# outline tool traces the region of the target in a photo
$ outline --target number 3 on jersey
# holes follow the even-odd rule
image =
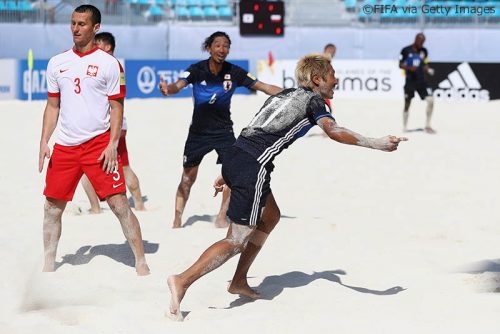
[[[75,78],[74,81],[76,87],[75,87],[74,91],[76,94],[80,94],[81,90],[80,83],[80,78]]]
[[[120,180],[120,175],[119,171],[118,166],[115,166],[115,167],[112,174],[113,174],[113,177],[112,177],[114,181],[116,181]]]

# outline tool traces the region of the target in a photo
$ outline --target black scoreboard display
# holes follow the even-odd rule
[[[282,37],[284,34],[284,5],[283,1],[249,1],[243,0],[239,2],[240,16],[240,35],[245,36],[271,36]]]

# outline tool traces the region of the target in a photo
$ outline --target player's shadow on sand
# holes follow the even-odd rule
[[[478,274],[487,272],[491,272],[500,273],[500,259],[495,259],[497,260],[485,260],[472,263],[468,264],[464,266],[459,270],[458,271],[463,273],[474,274]]]
[[[194,215],[190,217],[186,220],[186,222],[181,227],[185,227],[193,225],[197,222],[201,221],[204,222],[214,223],[216,218],[216,215]],[[281,215],[282,218],[293,219],[297,218],[296,217],[292,216]]]
[[[417,128],[413,129],[408,129],[404,132],[407,133],[419,132],[423,132],[426,130],[423,128]]]
[[[62,261],[56,263],[56,270],[64,264],[81,265],[89,263],[94,257],[102,255],[102,256],[106,256],[116,261],[131,267],[135,267],[135,257],[128,243],[126,241],[122,244],[112,244],[92,246],[84,246],[78,249],[75,254],[67,254],[62,257]],[[145,254],[157,253],[160,244],[154,243],[150,243],[147,241],[143,241]]]
[[[315,272],[312,274],[307,274],[302,272],[296,271],[291,272],[280,275],[270,276],[266,277],[256,289],[260,294],[260,299],[271,300],[283,292],[284,288],[296,288],[305,286],[319,279],[324,279],[361,293],[367,293],[377,295],[393,295],[405,290],[403,287],[397,286],[384,290],[374,290],[362,287],[352,286],[342,283],[340,275],[344,275],[347,273],[342,270],[327,270],[329,271]],[[240,297],[229,304],[228,309],[240,306],[258,300],[258,299],[253,300],[246,297]]]
[[[182,227],[185,227],[193,225],[197,222],[199,222],[199,221],[212,223],[215,221],[216,215],[208,215],[204,214],[206,215],[194,215],[188,218],[184,224],[183,223]]]

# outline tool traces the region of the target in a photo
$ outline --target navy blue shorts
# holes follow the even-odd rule
[[[432,96],[432,90],[428,85],[426,82],[424,82],[406,81],[404,88],[405,98],[406,99],[412,99],[415,95],[415,90],[423,101],[427,96]]]
[[[265,205],[266,200],[271,191],[270,184],[271,167],[260,164],[253,156],[237,147],[233,146],[227,151],[226,158],[222,166],[222,176],[231,190],[231,195],[227,215],[234,223],[253,226],[259,224],[262,210]]]
[[[217,152],[218,156],[217,163],[220,164],[224,160],[224,156],[229,147],[231,147],[235,141],[235,139],[233,131],[214,135],[200,134],[189,132],[184,148],[183,167],[191,167],[198,166],[201,162],[205,155],[214,150]]]

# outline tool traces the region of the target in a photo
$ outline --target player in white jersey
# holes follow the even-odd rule
[[[116,59],[94,45],[94,37],[100,27],[101,15],[98,9],[91,5],[81,5],[74,10],[71,19],[71,28],[74,44],[73,48],[52,58],[47,67],[48,98],[44,113],[39,155],[39,171],[43,171],[44,159],[50,158],[46,177],[43,231],[45,257],[43,271],[49,272],[56,270],[56,254],[62,227],[62,215],[68,201],[72,200],[76,188],[81,177],[85,173],[101,199],[106,199],[111,209],[118,219],[135,256],[135,268],[138,275],[149,275],[149,268],[146,262],[140,227],[137,219],[131,210],[125,194],[126,189],[121,162],[117,150],[122,125],[124,92],[120,91],[120,65]],[[58,136],[52,154],[48,145],[49,140],[56,127],[59,118],[60,123]]]
[[[126,142],[127,126],[126,117],[123,115],[123,121],[122,128],[117,150],[123,166],[123,169],[126,185],[132,196],[135,209],[139,211],[145,210],[140,187],[139,179],[130,166]],[[83,175],[81,182],[84,189],[89,199],[91,207],[88,212],[95,214],[103,212],[102,211],[99,198],[87,177]],[[108,32],[101,32],[95,35],[95,45],[104,51],[111,55],[113,55],[116,43],[113,35]],[[125,91],[125,82],[124,79],[120,86],[124,94]],[[122,76],[124,75],[123,68],[120,66]]]

